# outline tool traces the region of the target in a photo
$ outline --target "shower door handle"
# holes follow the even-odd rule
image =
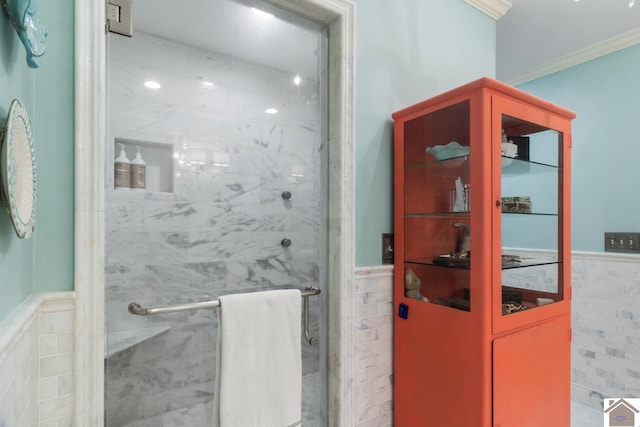
[[[304,325],[303,324],[305,338],[310,346],[314,347],[318,345],[319,339],[310,335],[309,328],[309,303],[308,298],[304,298],[303,301]],[[313,286],[311,286],[305,289],[308,291],[311,291],[317,289]]]

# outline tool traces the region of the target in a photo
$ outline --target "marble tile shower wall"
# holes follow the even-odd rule
[[[302,84],[294,87],[292,75],[137,32],[133,38],[110,37],[109,101],[109,137],[143,142],[143,158],[146,142],[172,148],[173,157],[173,192],[156,193],[113,190],[113,162],[106,164],[106,329],[111,337],[118,331],[130,331],[140,342],[109,357],[106,366],[106,409],[108,426],[117,426],[209,402],[213,398],[217,315],[213,309],[152,316],[131,316],[126,307],[133,300],[145,306],[161,306],[214,299],[223,294],[303,285],[318,281],[320,275],[322,175],[321,166],[325,148],[321,143],[317,81],[303,78]],[[303,372],[308,375],[319,370],[319,351],[303,344]],[[311,330],[318,331],[319,301],[312,301]],[[141,83],[153,77],[163,88],[152,92]],[[293,194],[288,202],[280,196],[285,189]],[[293,244],[285,249],[280,243],[286,236]],[[113,159],[113,144],[108,144],[107,159]],[[278,114],[264,114],[267,107],[279,109]],[[161,325],[163,332],[148,332]]]

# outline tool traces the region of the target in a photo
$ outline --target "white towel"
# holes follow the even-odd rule
[[[220,296],[217,350],[216,388],[214,400],[214,424],[221,427],[289,427],[301,425],[301,393],[302,381],[301,354],[301,292],[295,289],[258,292]]]

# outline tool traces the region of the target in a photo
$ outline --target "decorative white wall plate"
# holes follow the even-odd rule
[[[1,188],[2,198],[5,202],[16,232],[19,238],[28,238],[33,231],[34,227],[36,207],[36,167],[31,128],[31,121],[25,109],[18,99],[14,99],[11,104],[8,115],[0,136],[0,176],[2,183]]]

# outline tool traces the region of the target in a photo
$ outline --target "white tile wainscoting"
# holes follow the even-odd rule
[[[573,307],[572,398],[582,408],[591,407],[597,413],[602,406],[602,397],[640,397],[640,375],[637,367],[640,361],[640,260],[637,256],[594,253],[573,253],[572,265]],[[70,292],[34,294],[0,324],[0,426],[72,426],[74,358],[72,334],[73,326],[74,294]],[[354,358],[356,386],[354,403],[357,426],[392,426],[392,344],[392,266],[358,267],[355,281]]]
[[[602,253],[574,252],[572,256],[572,335],[572,424],[577,427],[582,419],[600,420],[604,397],[640,397],[640,306],[640,258],[636,255],[625,255]],[[393,336],[392,331],[393,311],[392,298],[393,266],[379,266],[357,268],[356,273],[355,353],[356,379],[355,415],[357,427],[392,426],[393,397],[391,381]]]
[[[393,273],[393,266],[364,267],[356,269],[355,310],[355,352],[355,422],[357,427],[392,426],[393,392],[391,377],[393,371],[392,360],[393,338],[393,295],[392,291]]]
[[[572,285],[573,289],[572,320],[573,339],[572,344],[572,398],[593,408],[602,409],[602,397],[640,397],[640,258],[636,255],[587,253],[575,251],[572,258]]]
[[[75,296],[73,292],[54,292],[56,293],[33,294],[0,324],[0,426],[41,427],[67,427],[72,425],[74,390],[73,384],[74,368],[73,320]]]

